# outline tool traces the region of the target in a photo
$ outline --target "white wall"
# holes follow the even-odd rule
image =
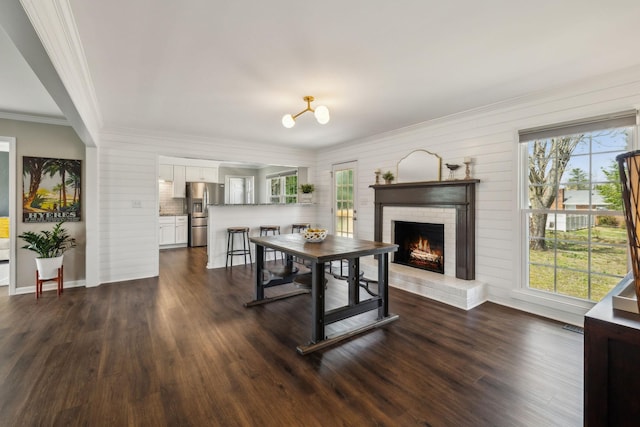
[[[517,130],[640,107],[640,70],[636,68],[529,97],[451,116],[381,135],[328,148],[320,151],[317,158],[315,183],[321,194],[329,195],[331,180],[329,172],[333,164],[353,160],[358,161],[358,237],[373,239],[374,210],[373,205],[374,193],[368,186],[375,183],[375,169],[396,171],[396,163],[412,150],[425,149],[441,156],[443,160],[442,179],[449,177],[444,163],[462,163],[464,157],[473,157],[472,177],[481,180],[477,188],[477,217],[476,279],[489,285],[489,300],[579,325],[590,304],[576,303],[569,299],[550,303],[553,307],[539,305],[542,299],[522,289],[521,269],[522,251],[519,238],[521,231],[518,209],[518,163],[517,150]],[[318,222],[331,224],[330,198],[319,197]],[[463,178],[464,172],[462,167],[457,172],[457,178]]]
[[[358,236],[373,239],[373,190],[367,187],[375,181],[375,169],[395,170],[397,161],[414,149],[425,149],[440,155],[444,162],[461,164],[464,157],[473,157],[472,176],[481,180],[477,190],[477,248],[476,279],[487,284],[491,301],[580,325],[589,305],[565,301],[547,301],[547,305],[539,305],[544,299],[522,290],[521,268],[522,250],[519,238],[521,230],[518,208],[517,130],[640,107],[640,69],[636,68],[528,97],[424,123],[385,134],[326,148],[318,152],[315,164],[309,164],[310,151],[221,140],[136,135],[112,132],[102,134],[99,159],[100,193],[100,279],[102,283],[158,275],[157,220],[157,155],[307,166],[312,166],[310,182],[316,183],[315,206],[316,223],[331,225],[331,164],[354,160],[358,161]],[[444,169],[441,176],[447,177],[448,171]],[[133,207],[138,200],[140,208]],[[458,178],[464,174],[460,168]]]
[[[308,150],[279,147],[266,147],[260,144],[241,143],[233,141],[166,136],[153,136],[111,131],[102,133],[99,151],[99,221],[100,245],[99,250],[100,282],[104,283],[156,276],[159,272],[158,227],[157,221],[159,206],[157,171],[159,155],[200,159],[278,164],[289,164],[310,167]]]
[[[77,159],[82,161],[82,187],[81,204],[82,208],[81,221],[65,223],[65,227],[77,242],[77,247],[65,253],[64,263],[65,273],[65,287],[84,286],[86,277],[85,250],[87,246],[87,240],[86,227],[88,223],[87,216],[91,214],[85,202],[85,178],[92,172],[88,169],[85,156],[86,148],[73,129],[69,126],[4,119],[0,119],[0,135],[16,138],[16,173],[14,177],[15,202],[17,211],[14,220],[16,236],[25,231],[37,231],[51,228],[53,223],[24,223],[22,219],[23,169],[23,156],[29,156],[55,158]],[[14,239],[11,244],[16,248],[15,256],[12,260],[12,268],[15,275],[15,281],[12,285],[17,293],[32,292],[35,288],[35,265],[33,252],[19,249],[23,244],[22,239]]]

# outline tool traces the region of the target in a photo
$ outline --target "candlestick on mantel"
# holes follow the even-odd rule
[[[470,165],[472,161],[473,160],[469,157],[464,157],[464,159],[463,163],[464,163],[466,167],[465,172],[465,179],[467,180],[471,179],[470,172]]]

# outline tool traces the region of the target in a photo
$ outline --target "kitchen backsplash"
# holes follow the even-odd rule
[[[173,190],[173,186],[172,182],[159,182],[159,198],[160,214],[167,215],[181,215],[186,214],[186,198],[172,198]]]

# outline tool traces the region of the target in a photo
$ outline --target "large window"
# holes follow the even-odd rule
[[[627,238],[623,213],[618,167],[614,157],[635,147],[635,111],[544,128],[520,131],[521,150],[526,160],[524,169],[526,202],[522,210],[527,244],[527,286],[532,289],[598,302],[612,289],[628,271]]]
[[[267,182],[269,194],[269,199],[271,203],[297,203],[297,194],[298,184],[297,175],[295,171],[282,174],[275,176],[268,177]]]

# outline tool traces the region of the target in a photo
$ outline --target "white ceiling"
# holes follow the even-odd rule
[[[0,111],[18,114],[27,114],[35,116],[62,118],[62,113],[51,97],[47,92],[25,60],[2,28],[0,27],[0,71]]]
[[[259,1],[163,0],[117,0],[103,1],[69,0],[88,65],[105,129],[129,128],[144,132],[197,135],[277,144],[320,147],[382,133],[446,115],[510,99],[640,64],[637,53],[640,0],[547,0],[525,1],[503,0],[395,0],[327,0],[320,2],[280,0]],[[0,72],[0,93],[10,93],[9,98],[0,97],[0,109],[28,111],[27,99],[36,114],[57,114],[50,101],[43,99],[42,88],[31,89],[25,82],[6,84],[24,77],[24,63]],[[280,122],[282,115],[304,110],[303,95],[316,96],[314,105],[327,104],[332,114],[328,125],[318,125],[309,112],[300,117],[294,129],[285,129]],[[0,54],[4,55],[7,49],[0,33]]]

